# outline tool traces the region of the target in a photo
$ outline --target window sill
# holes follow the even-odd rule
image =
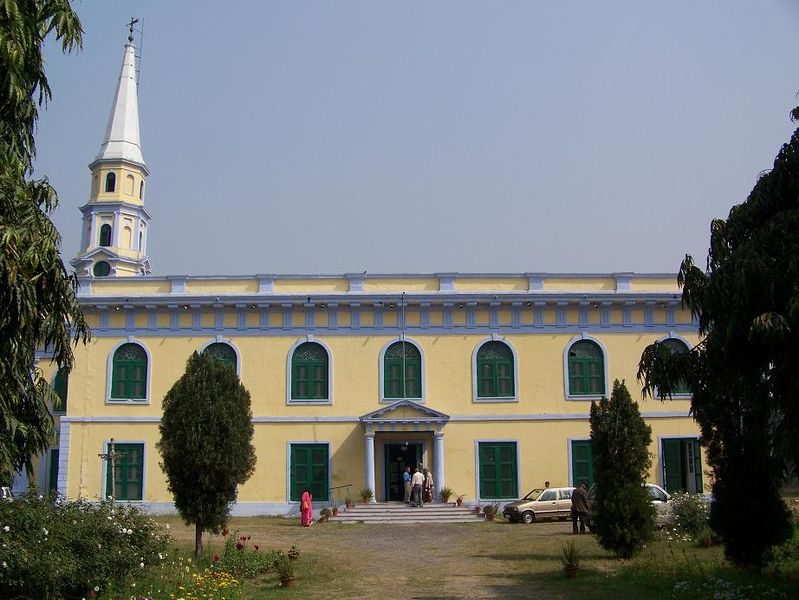
[[[473,397],[473,403],[518,403],[519,401],[517,396],[509,396],[507,397]]]
[[[149,405],[150,403],[149,399],[128,399],[106,398],[106,404],[113,405]]]
[[[424,404],[424,398],[399,398],[381,398],[380,401],[381,404],[393,404],[397,402],[406,400],[412,402],[419,404]]]
[[[331,399],[320,399],[318,400],[288,400],[286,404],[288,406],[311,406],[328,405],[332,405],[333,403]]]
[[[570,395],[565,398],[568,401],[589,401],[600,400],[609,396],[602,394],[595,394],[593,395]]]

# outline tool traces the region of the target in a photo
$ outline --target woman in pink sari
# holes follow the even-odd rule
[[[312,524],[313,506],[312,508],[312,496],[309,490],[305,489],[302,494],[300,506],[301,510],[301,525],[307,527]]]

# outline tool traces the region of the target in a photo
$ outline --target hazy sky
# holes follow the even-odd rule
[[[496,2],[432,1],[241,2],[72,0],[85,29],[83,52],[64,57],[54,43],[47,47],[47,71],[54,96],[39,123],[37,174],[47,174],[62,196],[55,221],[64,238],[63,253],[67,261],[77,254],[82,220],[78,208],[87,201],[91,182],[88,167],[103,140],[131,15],[144,20],[139,98],[143,155],[150,170],[146,202],[153,217],[148,248],[155,274],[209,274],[391,272],[675,272],[686,252],[704,264],[710,221],[742,201],[795,128],[787,114],[799,101],[799,2],[792,0]]]

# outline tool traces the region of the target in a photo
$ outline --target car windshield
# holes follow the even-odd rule
[[[528,493],[522,500],[526,500],[531,501],[537,500],[544,490],[542,489],[536,488]]]

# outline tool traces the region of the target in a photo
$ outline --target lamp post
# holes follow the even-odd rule
[[[110,469],[111,487],[111,491],[110,495],[111,499],[111,512],[114,513],[115,491],[115,480],[116,460],[124,456],[124,452],[115,452],[115,443],[114,438],[111,438],[108,447],[108,452],[104,453],[99,453],[98,456],[109,463]]]

